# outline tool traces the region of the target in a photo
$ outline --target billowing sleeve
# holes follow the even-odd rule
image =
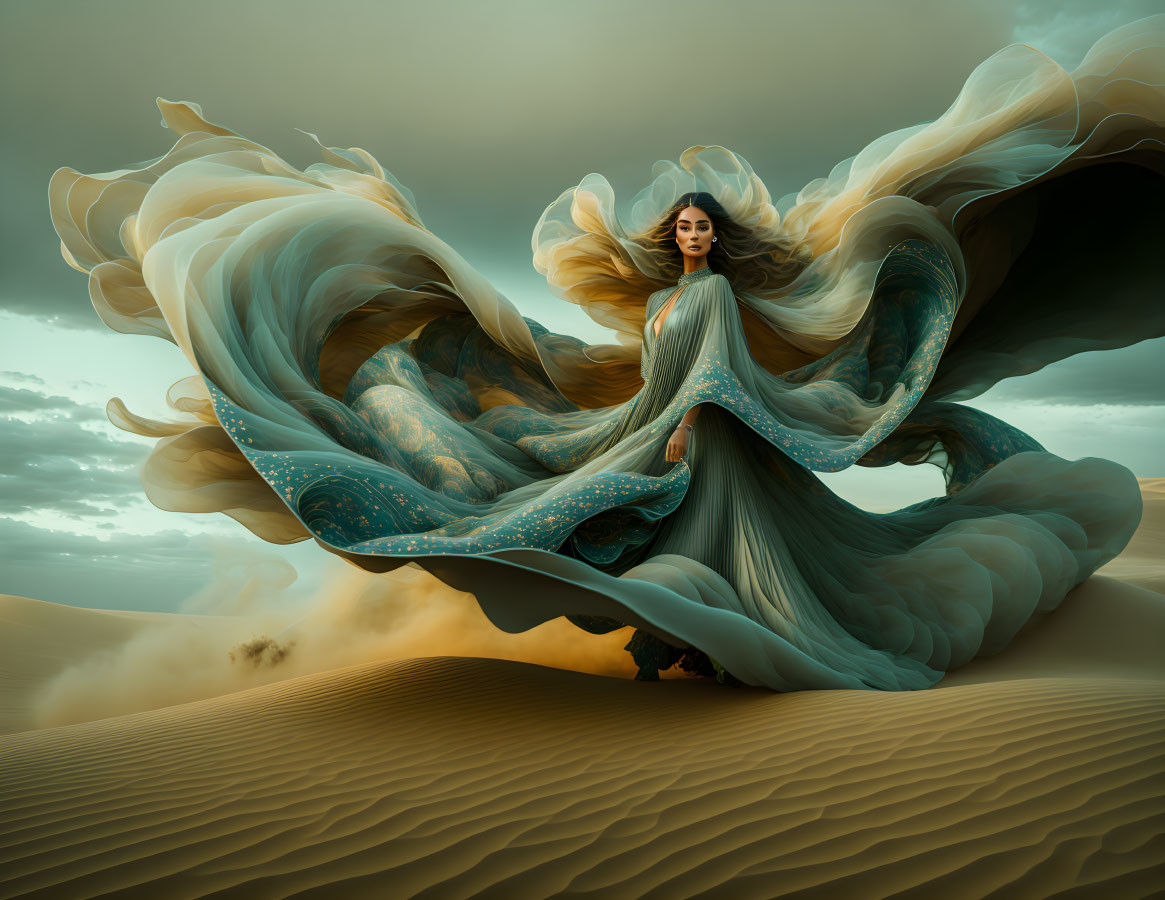
[[[753,370],[761,368],[749,351],[737,298],[729,281],[724,275],[718,274],[711,277],[707,300],[708,310],[704,346],[707,352],[715,351],[719,357],[744,383],[751,383],[755,376]]]

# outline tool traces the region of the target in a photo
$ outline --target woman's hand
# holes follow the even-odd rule
[[[688,448],[689,438],[691,431],[691,426],[680,424],[673,433],[668,442],[666,454],[666,460],[669,462],[678,462],[685,455]]]

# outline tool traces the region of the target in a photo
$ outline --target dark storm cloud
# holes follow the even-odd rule
[[[690,0],[404,3],[334,0],[323,11],[315,0],[205,0],[194,4],[27,2],[6,2],[0,32],[0,99],[8,141],[0,152],[0,189],[7,211],[0,223],[0,307],[71,327],[102,328],[88,300],[85,277],[65,265],[46,210],[48,178],[60,165],[98,174],[164,154],[175,136],[159,126],[156,96],[196,101],[208,117],[266,145],[300,168],[320,159],[312,143],[294,128],[317,133],[325,144],[364,147],[415,192],[426,224],[490,278],[500,278],[518,306],[555,301],[530,263],[529,234],[543,208],[590,171],[606,174],[624,203],[650,179],[651,164],[695,144],[724,144],[749,159],[775,196],[797,190],[884,133],[940,116],[977,64],[1013,40],[1029,42],[1068,64],[1105,30],[1160,10],[1157,0],[1123,0],[1098,7],[1084,1],[925,3],[903,0],[786,3]],[[152,37],[123,54],[111,50],[147,26]]]
[[[54,412],[63,414],[75,421],[79,420],[104,421],[105,417],[101,411],[94,407],[80,405],[65,397],[44,394],[34,390],[0,385],[0,416],[9,416],[16,413],[35,413]],[[44,383],[40,379],[35,380]]]
[[[113,427],[107,422],[95,429],[81,427],[81,421],[105,419],[99,410],[58,397],[22,389],[0,388],[0,412],[56,412],[52,418],[40,417],[27,421],[8,416],[0,417],[0,514],[52,511],[75,518],[110,515],[116,507],[139,502],[143,496],[138,470],[148,451],[148,446],[112,437]]]
[[[1066,406],[1102,404],[1144,406],[1165,406],[1165,339],[1153,339],[1117,350],[1082,353],[1025,376],[1003,380],[986,395],[993,400],[1025,400],[1043,405]]]
[[[0,305],[72,327],[102,328],[88,300],[85,277],[64,264],[47,212],[46,189],[51,172],[65,164],[87,174],[109,171],[163,154],[175,137],[159,126],[156,96],[196,101],[208,117],[268,146],[300,168],[319,159],[318,150],[296,127],[316,133],[325,144],[364,147],[414,191],[427,225],[489,276],[510,275],[518,304],[553,299],[530,263],[530,231],[546,205],[592,170],[608,176],[624,203],[650,180],[651,165],[696,144],[725,144],[750,159],[775,196],[800,188],[887,131],[935,118],[950,104],[973,67],[1010,41],[1013,10],[1005,0],[963,4],[844,0],[825,4],[675,0],[405,4],[336,0],[323,9],[313,0],[210,0],[188,5],[126,0],[115,3],[7,2],[0,37],[0,97],[8,140],[0,154],[0,190],[8,210],[0,226]],[[112,51],[130,34],[148,27],[151,40],[135,42],[132,54]]]
[[[165,531],[146,536],[117,534],[108,540],[40,527],[0,516],[0,592],[69,605],[113,609],[176,609],[177,603],[204,584],[213,569],[213,540],[202,536],[192,536],[179,531]]]
[[[0,516],[0,562],[35,565],[90,562],[119,563],[128,569],[140,565],[162,567],[186,564],[204,558],[211,540],[176,530],[164,531],[149,536],[127,535],[106,539],[40,527]]]

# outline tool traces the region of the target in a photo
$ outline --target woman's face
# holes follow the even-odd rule
[[[676,241],[685,256],[696,258],[706,256],[711,248],[714,235],[710,217],[698,207],[690,206],[679,212],[676,225]]]

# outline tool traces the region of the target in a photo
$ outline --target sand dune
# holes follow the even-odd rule
[[[1006,885],[1011,896],[1047,896],[1083,885],[1109,896],[1147,897],[1161,875],[1160,815],[1165,814],[1165,692],[1159,682],[1128,679],[1044,678],[984,683],[896,695],[846,691],[785,694],[672,681],[646,685],[505,661],[439,658],[350,667],[160,711],[10,736],[2,744],[1,892],[7,897],[45,889],[76,897],[149,886],[142,896],[199,896],[232,888],[247,896],[281,896],[312,888],[351,895],[451,896],[689,896],[720,887],[726,897],[766,897],[816,889],[824,896],[870,896],[919,889],[928,895],[979,897]]]
[[[360,662],[169,707],[0,736],[0,895],[194,897],[222,891],[241,896],[570,896],[725,897],[1020,896],[1147,897],[1165,885],[1165,683],[1165,596],[1146,587],[1161,583],[1165,479],[1145,479],[1146,519],[1126,554],[1072,592],[1059,610],[1027,629],[1004,653],[959,669],[932,690],[906,693],[828,691],[782,694],[684,679],[647,684],[507,660],[455,657]],[[3,712],[11,732],[30,721],[32,691],[80,654],[115,650],[144,624],[141,614],[106,613],[7,597],[0,605]]]
[[[1131,542],[1119,556],[1103,567],[1097,573],[1156,591],[1165,594],[1165,518],[1165,478],[1138,478],[1145,505],[1142,520]]]
[[[136,611],[95,610],[0,594],[0,734],[26,730],[36,726],[34,711],[39,689],[80,660],[114,655],[145,627],[152,624],[183,625],[197,629],[199,621],[211,617]]]

